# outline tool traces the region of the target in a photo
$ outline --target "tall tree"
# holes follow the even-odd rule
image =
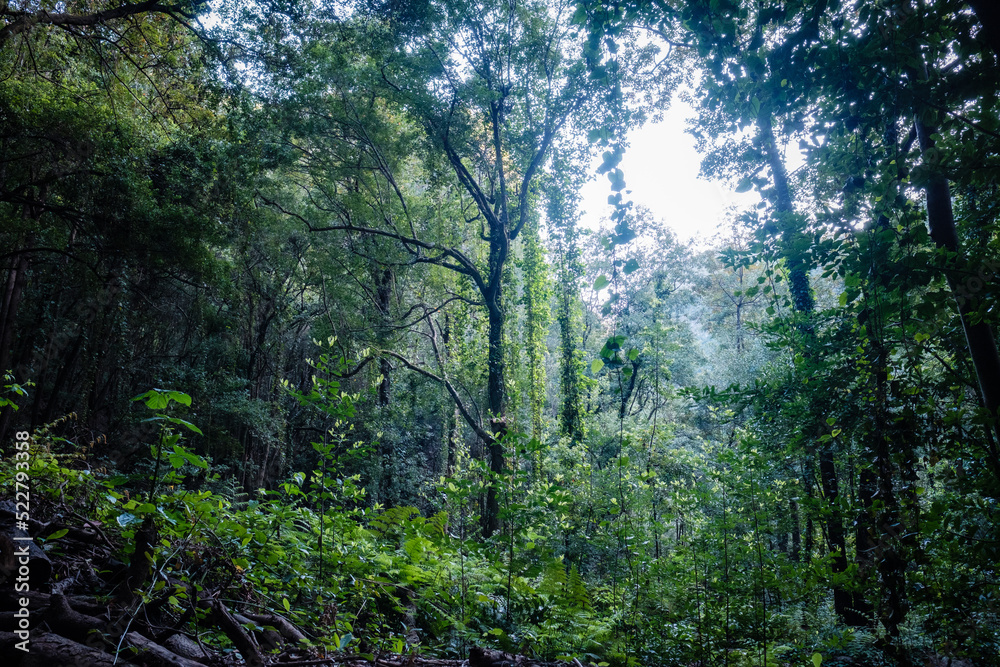
[[[320,22],[306,38],[342,42],[350,29],[366,36],[348,47],[365,58],[364,72],[343,53],[317,66],[310,75],[326,77],[313,98],[322,101],[330,88],[339,95],[338,112],[346,119],[342,144],[351,144],[358,157],[344,160],[340,168],[372,169],[396,202],[384,202],[381,215],[364,221],[348,212],[339,193],[324,193],[340,200],[340,212],[331,219],[309,218],[311,230],[375,236],[396,241],[406,263],[435,265],[453,271],[473,286],[488,320],[486,410],[492,421],[488,427],[472,415],[450,383],[444,382],[471,427],[488,445],[491,471],[496,476],[504,471],[503,438],[510,425],[504,333],[508,316],[505,289],[513,247],[532,217],[537,188],[554,142],[582,118],[597,116],[601,98],[595,95],[595,85],[573,52],[579,48],[568,20],[568,4],[535,2],[493,4],[457,1],[428,6],[416,14],[391,6],[378,6],[348,22]],[[406,189],[400,170],[409,168],[402,160],[390,165],[380,144],[388,122],[410,124],[419,131],[420,150],[431,180],[454,184],[451,230],[442,235],[414,202],[415,188]],[[358,100],[370,94],[357,86],[361,79],[371,85],[395,118],[377,120]],[[499,528],[499,505],[495,483],[489,483],[483,521],[483,535],[490,536]],[[390,27],[399,40],[377,40],[383,27]],[[401,363],[428,371],[396,355]],[[319,46],[315,40],[305,53]],[[356,76],[346,77],[344,66]]]

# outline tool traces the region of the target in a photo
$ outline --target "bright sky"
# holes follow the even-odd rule
[[[629,136],[630,144],[621,164],[630,198],[636,206],[645,205],[684,241],[692,239],[704,247],[727,219],[726,212],[736,205],[740,209],[756,205],[760,200],[758,194],[752,191],[738,195],[723,184],[698,178],[701,159],[694,149],[695,139],[685,131],[686,120],[696,114],[691,107],[675,97],[661,122],[635,130]],[[600,220],[611,212],[606,200],[611,191],[607,177],[600,176],[584,186],[582,207],[585,212],[582,222],[587,228],[596,228]],[[601,163],[598,158],[593,165],[594,169]]]

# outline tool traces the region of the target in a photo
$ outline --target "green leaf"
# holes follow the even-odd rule
[[[286,612],[290,612],[291,608],[290,603],[287,597],[282,599],[282,604],[285,609]]]
[[[210,466],[204,458],[185,449],[181,452],[187,461],[196,467],[206,469]]]
[[[611,189],[614,191],[619,191],[625,189],[626,185],[624,177],[624,174],[621,169],[615,169],[607,175],[611,184]]]
[[[172,390],[163,390],[154,388],[132,398],[133,401],[143,401],[148,408],[158,410],[166,408],[172,400],[186,406],[190,406],[192,401],[190,396],[183,392]]]
[[[594,359],[591,365],[591,372],[595,375],[601,371],[605,364],[601,359]]]
[[[639,353],[638,349],[634,348],[631,348],[628,353],[628,357],[630,361],[634,361],[638,359]]]
[[[163,419],[169,422],[183,426],[196,433],[200,435],[204,435],[202,431],[196,426],[185,420],[179,418],[167,416],[163,415]]]
[[[68,529],[61,529],[56,531],[47,537],[46,541],[56,540],[61,538],[68,533]]]
[[[190,407],[192,402],[191,397],[187,394],[183,392],[175,391],[167,391],[167,396],[169,400],[173,400],[186,406]]]
[[[349,632],[343,635],[340,639],[338,646],[338,650],[342,651],[346,649],[346,648],[354,638],[352,634]]]
[[[739,183],[735,189],[735,193],[744,193],[750,190],[752,186],[752,181],[750,177],[744,177]]]
[[[163,409],[168,405],[169,401],[167,397],[156,390],[150,390],[132,398],[132,401],[144,401],[146,406],[151,409]]]
[[[634,230],[625,227],[622,231],[611,238],[612,246],[618,246],[623,245],[631,241],[637,236]]]
[[[602,274],[595,281],[592,288],[596,291],[600,291],[610,284],[610,280],[606,276]]]
[[[630,274],[634,272],[640,268],[639,262],[634,258],[628,260],[623,268],[623,270],[626,275]]]
[[[822,656],[819,652],[816,652],[811,656],[811,660],[814,666],[815,667],[820,667],[823,660]]]

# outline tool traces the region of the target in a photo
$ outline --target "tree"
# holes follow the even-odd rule
[[[556,319],[558,324],[560,349],[559,372],[560,400],[558,414],[560,433],[578,445],[585,436],[583,399],[585,366],[580,341],[581,312],[579,281],[585,270],[581,257],[578,223],[578,192],[584,177],[564,156],[558,156],[554,161],[551,179],[546,188],[546,217],[556,276],[555,301]]]
[[[165,5],[150,3],[111,5],[103,9],[77,3],[61,3],[56,9],[5,4],[0,13],[0,63],[5,83],[0,93],[0,114],[3,118],[0,199],[6,274],[0,316],[0,366],[33,376],[38,384],[29,416],[35,424],[59,414],[67,397],[86,386],[89,395],[87,417],[96,428],[109,428],[122,405],[117,341],[121,323],[116,306],[127,300],[128,286],[195,276],[209,270],[213,260],[203,244],[219,238],[219,229],[208,221],[228,206],[221,195],[232,182],[219,177],[220,164],[226,160],[226,131],[218,120],[213,77],[201,46],[186,23],[201,4]],[[0,420],[0,439],[8,431],[13,414],[6,410]],[[31,337],[17,337],[16,332],[34,329]],[[211,155],[208,146],[217,139],[222,141]]]
[[[372,166],[394,194],[396,211],[369,225],[360,224],[343,211],[335,221],[309,221],[313,232],[337,231],[394,240],[410,265],[430,264],[451,270],[473,285],[488,320],[486,406],[492,422],[487,428],[463,405],[456,391],[448,389],[471,427],[489,446],[491,472],[500,475],[504,468],[502,439],[510,427],[504,333],[507,319],[505,292],[513,246],[532,217],[540,181],[554,142],[582,118],[596,116],[600,101],[583,65],[574,58],[575,43],[565,4],[548,5],[538,2],[499,5],[453,2],[429,9],[427,15],[415,16],[380,7],[381,18],[370,18],[362,30],[377,31],[388,25],[403,39],[382,45],[382,51],[364,54],[369,69],[363,77],[399,118],[420,131],[420,148],[432,180],[446,177],[460,189],[452,192],[458,207],[449,223],[462,232],[440,235],[408,205],[414,194],[403,190],[395,168],[385,162],[377,134],[368,127],[375,117],[353,119],[349,129],[363,169]],[[355,114],[357,77],[348,81],[330,60],[323,67],[327,85],[342,95],[341,111]],[[483,535],[492,535],[500,525],[495,484],[490,483],[483,520]],[[332,22],[325,29],[342,36],[345,26]],[[398,360],[413,369],[416,365],[396,356]]]

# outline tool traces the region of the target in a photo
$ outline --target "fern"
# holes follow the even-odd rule
[[[567,582],[565,600],[571,608],[586,610],[590,610],[590,598],[584,581],[574,563],[570,567]]]

